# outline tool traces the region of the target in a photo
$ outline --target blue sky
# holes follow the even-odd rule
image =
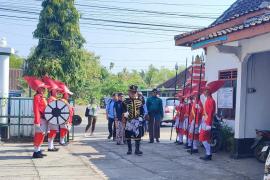
[[[180,34],[183,31],[190,31],[190,28],[170,28],[150,27],[157,30],[149,30],[149,26],[128,25],[147,29],[142,29],[111,27],[111,25],[123,26],[123,24],[103,22],[90,20],[81,20],[81,31],[87,42],[84,47],[101,57],[101,63],[105,66],[109,66],[110,62],[114,62],[115,66],[112,72],[118,72],[126,67],[130,70],[135,69],[139,70],[146,69],[151,63],[158,67],[164,66],[173,69],[176,62],[181,65],[185,65],[185,59],[189,57],[189,63],[191,60],[191,56],[202,52],[200,51],[192,51],[188,48],[178,47],[174,47],[174,35]],[[208,26],[214,19],[193,18],[199,16],[214,18],[222,14],[235,0],[222,0],[218,1],[214,0],[169,0],[171,1],[160,0],[76,0],[77,7],[83,18],[93,18],[97,19],[110,20],[134,22],[175,26],[191,26],[194,28]],[[0,37],[6,37],[10,46],[16,49],[17,53],[22,56],[27,57],[31,48],[37,44],[37,40],[32,38],[32,33],[36,27],[38,20],[25,20],[14,18],[1,16],[1,15],[30,17],[38,18],[36,15],[7,11],[0,8]],[[0,0],[1,7],[8,9],[23,10],[39,12],[41,8],[41,1],[35,0]],[[110,9],[112,7],[114,8],[131,9],[137,9],[145,11],[155,11],[169,13],[189,15],[193,16],[192,18],[158,14],[153,14],[138,12]],[[108,9],[100,8],[101,7],[110,7]],[[162,31],[159,29],[167,29]]]

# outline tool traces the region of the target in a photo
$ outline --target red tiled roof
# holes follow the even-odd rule
[[[176,78],[174,75],[174,77],[157,86],[157,88],[175,88],[175,84]],[[177,77],[177,86],[179,87],[183,86],[185,79],[185,70],[181,72],[180,72]],[[188,70],[187,73],[187,79],[190,75],[190,74]],[[187,68],[189,69],[192,67]]]
[[[259,25],[261,24],[268,23],[270,22],[270,13],[268,14],[264,14],[260,16],[254,17],[249,19],[245,22],[241,24],[234,26],[230,28],[228,28],[215,32],[212,33],[207,36],[202,37],[194,42],[195,43],[196,43],[210,39],[220,36],[232,33],[238,31],[244,30],[244,29]]]

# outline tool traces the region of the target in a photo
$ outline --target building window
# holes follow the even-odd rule
[[[234,69],[230,70],[225,70],[219,71],[219,80],[223,80],[225,81],[224,88],[228,87],[232,87],[233,89],[233,109],[230,109],[218,108],[218,114],[222,115],[224,119],[234,120],[235,118],[236,101],[236,97],[237,79],[237,69]]]

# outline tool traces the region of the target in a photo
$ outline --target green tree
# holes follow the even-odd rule
[[[149,89],[150,88],[151,88],[155,86],[156,85],[154,81],[156,74],[157,76],[158,71],[159,70],[152,65],[151,64],[148,68],[148,69],[145,73],[144,77],[144,81]]]
[[[27,60],[27,67],[26,74],[33,75],[42,76],[46,74],[62,80],[70,84],[76,84],[77,79],[73,75],[77,75],[80,68],[80,62],[82,57],[84,57],[84,52],[82,48],[85,41],[80,32],[79,21],[80,16],[74,5],[74,0],[44,0],[42,3],[42,8],[39,19],[39,22],[36,29],[33,34],[34,38],[40,39],[39,40],[38,44],[34,51]]]
[[[11,55],[10,58],[10,68],[17,69],[21,69],[23,65],[24,61],[24,59],[23,58],[18,56],[19,55]]]
[[[110,62],[109,69],[112,70],[113,69],[115,64],[112,62]]]

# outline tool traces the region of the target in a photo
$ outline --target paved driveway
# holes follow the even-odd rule
[[[197,180],[214,180],[218,179],[223,180],[258,180],[262,179],[264,165],[259,163],[254,158],[237,160],[231,159],[228,154],[222,153],[214,154],[213,161],[209,162],[200,161],[199,156],[204,154],[201,149],[199,155],[190,155],[180,145],[176,145],[169,141],[170,128],[166,127],[162,128],[161,133],[162,138],[160,143],[151,144],[147,143],[147,137],[143,140],[142,145],[143,156],[139,157],[134,155],[126,155],[127,147],[124,145],[117,146],[115,142],[106,139],[107,135],[107,123],[102,114],[98,120],[96,132],[93,137],[84,137],[83,134],[86,121],[85,119],[81,126],[75,128],[76,134],[75,141],[70,143],[68,147],[61,147],[59,152],[45,152],[48,156],[42,159],[31,159],[32,151],[33,148],[31,143],[8,143],[0,144],[0,180],[11,180],[16,179],[20,180],[29,179],[72,180],[76,179],[81,180],[96,180],[101,179],[124,180],[157,180],[161,179],[168,180],[180,180],[184,179]],[[46,143],[43,148],[46,149]]]

